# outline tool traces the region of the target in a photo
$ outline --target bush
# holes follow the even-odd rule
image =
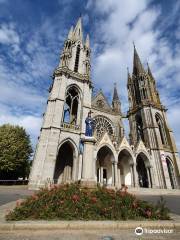
[[[134,195],[130,194],[126,191],[119,190],[117,191],[101,187],[96,188],[98,189],[90,190],[85,188],[81,188],[79,184],[67,184],[65,185],[54,185],[51,189],[45,188],[21,202],[18,201],[15,209],[6,215],[6,220],[31,220],[35,219],[54,220],[120,220],[135,219],[137,220],[150,219],[154,220],[159,219],[169,219],[168,211],[162,211],[162,205],[153,206],[152,204],[137,199]]]

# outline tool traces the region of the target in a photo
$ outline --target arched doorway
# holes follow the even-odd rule
[[[166,161],[169,175],[171,186],[173,189],[175,188],[176,184],[175,176],[174,172],[174,168],[172,163],[170,159],[168,158],[166,158]]]
[[[58,154],[55,167],[54,176],[54,183],[60,183],[71,182],[72,178],[73,166],[73,162],[74,148],[72,144],[68,141],[64,143],[63,143],[60,148]]]
[[[138,178],[139,186],[145,188],[153,187],[152,186],[152,179],[150,169],[149,159],[147,157],[144,153],[139,153],[136,160],[136,169],[138,174]]]
[[[133,168],[133,160],[131,154],[125,149],[124,149],[119,153],[118,160],[118,182],[121,182],[119,183],[127,185],[129,186],[134,185],[134,180],[133,169],[130,168]]]
[[[106,146],[104,146],[100,148],[97,154],[96,168],[97,172],[97,182],[101,184],[102,185],[111,185],[115,182],[114,181],[112,166],[112,161],[114,160],[114,156],[110,148]]]

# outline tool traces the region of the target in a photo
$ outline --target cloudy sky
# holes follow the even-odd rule
[[[117,83],[119,93],[121,98],[123,113],[128,110],[126,85],[127,77],[127,66],[132,72],[133,46],[132,42],[134,41],[139,54],[145,66],[148,60],[157,83],[162,102],[169,109],[168,114],[169,123],[174,132],[178,148],[180,149],[180,59],[180,1],[176,0],[118,0],[57,0],[0,0],[0,119],[0,124],[7,123],[23,125],[27,130],[31,137],[34,146],[37,141],[42,119],[42,115],[46,108],[46,103],[48,95],[48,89],[51,82],[51,76],[55,67],[58,65],[60,52],[65,38],[71,25],[74,25],[80,15],[82,15],[84,28],[84,36],[88,31],[90,34],[92,53],[92,79],[95,85],[95,91],[102,88],[110,100],[112,94],[113,86],[113,82]]]

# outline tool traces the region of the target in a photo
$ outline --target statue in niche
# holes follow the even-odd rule
[[[87,118],[85,120],[86,127],[85,136],[87,136],[92,137],[93,133],[93,118],[92,120],[91,115],[92,111],[89,111],[88,114]]]

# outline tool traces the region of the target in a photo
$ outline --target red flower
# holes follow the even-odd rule
[[[75,203],[76,202],[80,200],[80,197],[76,194],[75,193],[72,197],[72,199]]]
[[[32,199],[35,200],[39,199],[38,198],[38,196],[36,195],[32,195]]]
[[[23,200],[17,200],[16,203],[17,208],[19,206],[23,203]]]
[[[92,197],[91,199],[92,203],[96,203],[97,202],[97,198],[96,197]]]
[[[133,208],[137,208],[138,205],[137,202],[133,202],[132,206]]]
[[[147,217],[151,217],[152,213],[150,210],[146,210],[146,213]]]

